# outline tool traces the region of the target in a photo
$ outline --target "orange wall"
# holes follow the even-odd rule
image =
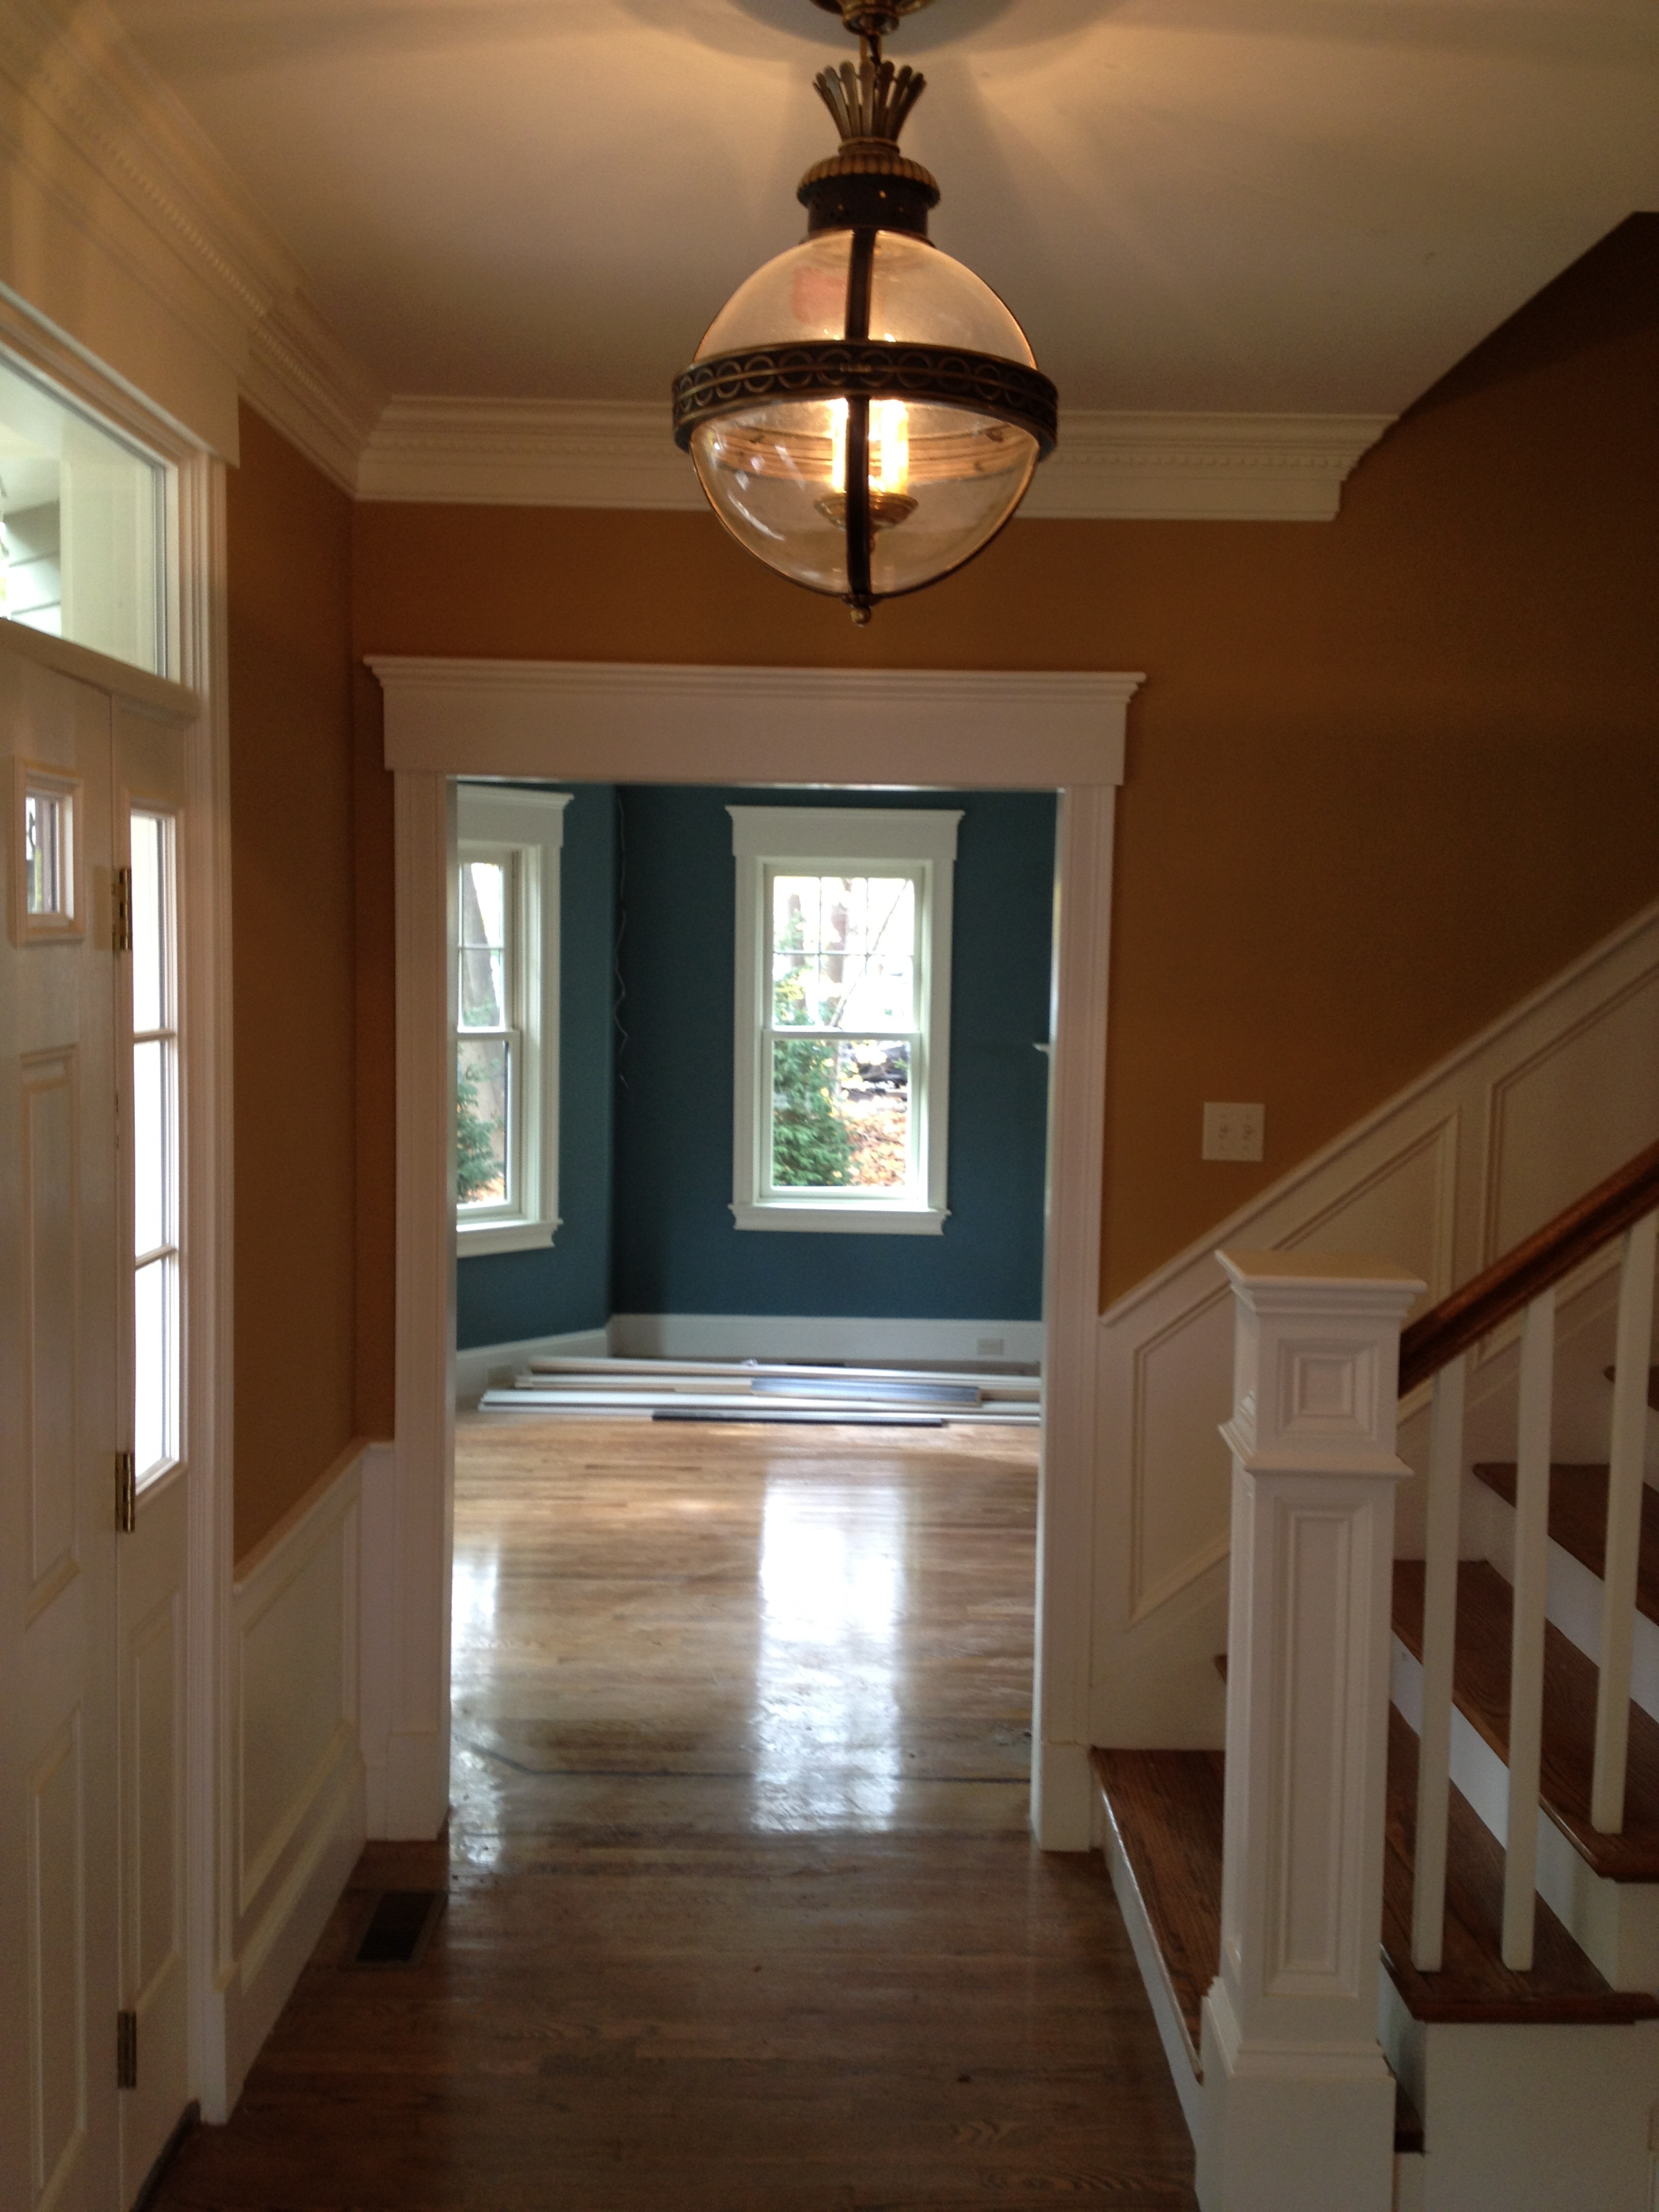
[[[228,476],[228,618],[234,1084],[235,1547],[241,1558],[339,1455],[355,1433],[356,1121],[354,866],[349,658],[350,502],[255,414],[243,410],[240,466]]]
[[[1626,223],[1422,401],[1352,477],[1332,525],[1016,522],[977,563],[928,593],[881,608],[868,632],[854,632],[844,611],[773,578],[700,515],[362,504],[355,511],[356,649],[461,655],[843,665],[1141,669],[1118,842],[1103,1297],[1114,1297],[1411,1078],[1659,891],[1659,217]],[[1266,1102],[1267,1154],[1261,1168],[1200,1163],[1200,1105],[1206,1097]],[[384,1047],[362,1066],[364,1143],[390,1156],[391,1067]],[[390,1203],[365,1206],[359,1258],[366,1276],[391,1282]],[[360,785],[366,823],[384,815],[373,707],[361,717]],[[362,1342],[365,1392],[389,1394],[390,1332],[377,1327]],[[389,911],[387,842],[376,830],[359,898]],[[370,995],[385,1004],[390,952]]]

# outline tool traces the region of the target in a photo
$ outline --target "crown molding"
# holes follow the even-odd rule
[[[356,457],[384,401],[384,392],[329,332],[305,296],[305,272],[222,156],[138,52],[101,0],[4,0],[0,16],[0,283],[38,317],[133,384],[202,442],[234,459],[236,399],[240,387],[338,482],[355,484]]]
[[[363,452],[386,404],[385,389],[361,361],[344,346],[303,291],[279,300],[251,332],[242,387],[244,398],[343,489],[356,494]]]
[[[1337,517],[1343,484],[1364,454],[1382,437],[1395,418],[1379,415],[1264,413],[1061,412],[1060,449],[1039,471],[1021,512],[1035,519],[1330,521]]]
[[[1061,412],[1060,449],[1042,468],[1021,511],[1030,518],[1330,520],[1337,514],[1342,484],[1362,454],[1383,434],[1392,418],[1375,416]],[[671,441],[668,404],[394,397],[375,426],[358,467],[358,496],[374,501],[700,510],[705,504],[690,460]]]

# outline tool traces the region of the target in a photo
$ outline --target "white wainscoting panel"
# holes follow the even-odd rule
[[[298,1504],[244,1565],[233,1594],[231,1978],[226,1992],[231,2099],[290,1991],[360,1853],[365,1833],[363,1771],[359,1746],[359,1557],[364,1446],[355,1443]]]
[[[1091,1727],[1097,1744],[1202,1747],[1222,1743],[1224,1698],[1213,1661],[1226,1645],[1230,1462],[1218,1429],[1230,1410],[1232,1375],[1232,1322],[1216,1245],[1338,1252],[1393,1260],[1429,1284],[1420,1306],[1437,1302],[1659,1135],[1659,908],[1649,908],[1464,1047],[1117,1302],[1098,1323],[1098,1479]],[[1555,1449],[1596,1457],[1603,1337],[1611,1343],[1611,1297],[1602,1266],[1590,1265],[1562,1288],[1561,1373]],[[1482,1350],[1471,1385],[1469,1456],[1513,1456],[1514,1333],[1499,1332]],[[1401,1409],[1401,1455],[1421,1465],[1426,1420],[1410,1401]],[[1400,1496],[1400,1549],[1408,1553],[1419,1516],[1411,1483]],[[1477,1503],[1464,1550],[1482,1550]]]

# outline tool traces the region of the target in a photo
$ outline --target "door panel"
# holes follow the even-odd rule
[[[12,1872],[0,1884],[0,2203],[28,2212],[108,2212],[117,2191],[115,2063],[117,1997],[114,1455],[117,1446],[118,1241],[113,970],[106,900],[112,856],[110,702],[106,694],[12,653],[0,641],[0,781],[5,787],[8,930],[0,957],[0,1864]],[[42,821],[56,842],[42,860]]]

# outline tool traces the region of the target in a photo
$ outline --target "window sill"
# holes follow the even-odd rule
[[[504,1221],[496,1223],[457,1224],[457,1256],[459,1260],[550,1247],[560,1222]]]
[[[878,1201],[825,1200],[817,1201],[733,1202],[731,1208],[737,1230],[872,1234],[941,1235],[949,1211]]]

